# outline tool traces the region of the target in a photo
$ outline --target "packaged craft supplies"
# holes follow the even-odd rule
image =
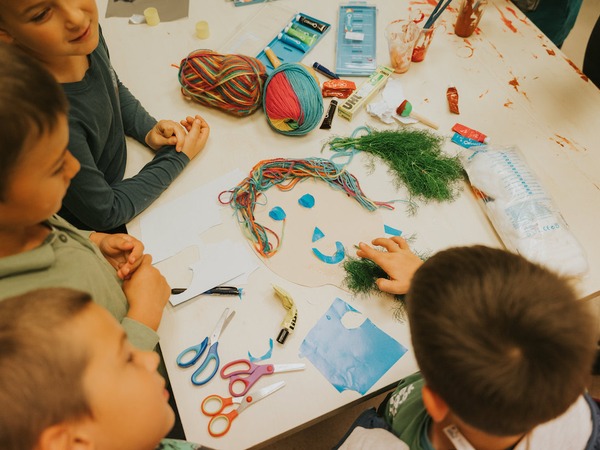
[[[461,158],[472,187],[488,217],[508,250],[518,253],[530,260],[536,262],[564,275],[579,276],[587,272],[588,263],[583,249],[569,229],[550,197],[527,165],[516,147],[477,146],[461,152]]]

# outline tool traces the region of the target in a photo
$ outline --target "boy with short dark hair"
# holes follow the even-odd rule
[[[0,43],[0,133],[2,140],[0,147],[0,299],[40,287],[61,286],[74,288],[89,292],[122,323],[132,341],[138,347],[149,350],[153,349],[158,341],[157,329],[171,291],[165,279],[151,264],[150,255],[143,255],[143,245],[133,237],[123,234],[112,235],[101,233],[79,231],[56,216],[70,181],[79,169],[79,163],[68,150],[67,103],[61,88],[50,74],[36,61],[15,47]]]
[[[52,288],[34,291],[0,302],[0,405],[0,448],[7,450],[125,449],[132,450],[168,449],[175,450],[197,450],[204,447],[181,441],[160,441],[173,425],[174,415],[169,405],[165,382],[157,372],[159,358],[156,353],[137,349],[129,342],[123,330],[110,314],[94,303],[88,294],[70,289]]]
[[[382,246],[388,251],[382,252],[362,243],[357,255],[371,259],[387,271],[395,273],[384,287],[401,294],[401,284],[409,280],[406,305],[414,353],[421,372],[403,379],[383,405],[384,425],[411,449],[492,449],[503,450],[592,449],[600,445],[600,423],[597,406],[585,392],[596,348],[596,319],[585,303],[579,301],[567,280],[515,254],[481,246],[454,248],[440,252],[421,264],[416,262],[403,239],[376,239],[373,244]],[[352,435],[341,448],[352,448]]]
[[[188,117],[179,123],[168,120],[156,121],[120,81],[110,62],[109,54],[98,23],[98,11],[94,0],[55,0],[44,2],[36,0],[0,0],[0,40],[15,45],[42,63],[62,85],[69,100],[69,147],[81,166],[67,193],[60,215],[78,228],[114,232],[126,232],[125,224],[149,206],[171,183],[204,147],[209,135],[209,126],[200,116]],[[158,153],[134,176],[124,180],[127,159],[126,134]]]

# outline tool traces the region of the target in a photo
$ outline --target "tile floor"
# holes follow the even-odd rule
[[[382,395],[333,416],[263,448],[265,450],[321,450],[330,449],[344,434],[353,421],[363,410],[379,404],[384,396]],[[600,14],[600,0],[584,0],[576,24],[563,46],[562,50],[577,66],[582,67],[585,50],[589,36],[597,18]],[[600,376],[591,377],[589,390],[594,397],[600,398]],[[600,316],[600,298],[592,300]]]

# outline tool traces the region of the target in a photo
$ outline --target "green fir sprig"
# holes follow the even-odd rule
[[[379,131],[371,130],[366,134],[355,137],[336,137],[328,141],[329,148],[335,152],[350,152],[354,150],[366,152],[384,160],[397,182],[406,186],[411,196],[424,200],[448,201],[454,198],[459,189],[457,183],[463,176],[463,169],[458,157],[451,157],[442,153],[442,144],[445,138],[425,130],[412,130],[400,129]]]

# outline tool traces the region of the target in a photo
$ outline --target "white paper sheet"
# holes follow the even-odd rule
[[[171,295],[169,302],[174,306],[179,304],[199,295],[216,286],[231,282],[241,276],[248,275],[258,267],[258,263],[246,244],[229,240],[226,240],[215,244],[209,244],[199,247],[200,259],[190,266],[193,276],[191,283],[182,294]]]
[[[224,206],[218,202],[218,194],[235,186],[245,177],[241,170],[237,169],[221,177],[208,183],[145,214],[140,218],[141,236],[147,253],[152,254],[154,264],[170,257],[186,248],[200,243],[200,235],[208,229],[221,223],[220,209]]]

